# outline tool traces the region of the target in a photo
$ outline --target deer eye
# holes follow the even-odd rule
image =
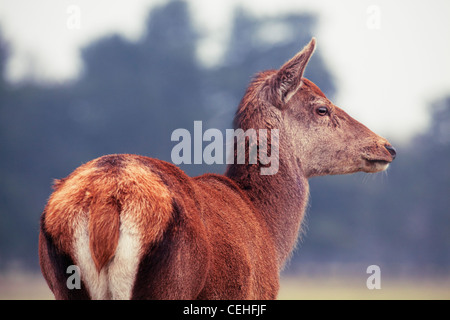
[[[316,110],[317,114],[321,116],[324,116],[328,114],[328,108],[324,106],[320,107],[319,106]]]

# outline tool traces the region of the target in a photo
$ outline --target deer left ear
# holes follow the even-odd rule
[[[280,68],[275,76],[274,82],[272,88],[276,90],[271,91],[275,95],[274,99],[275,104],[282,109],[289,100],[299,89],[301,85],[301,80],[306,66],[315,49],[316,40],[313,37],[310,42],[299,52],[291,59]]]

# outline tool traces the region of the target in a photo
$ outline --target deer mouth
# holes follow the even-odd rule
[[[396,151],[391,145],[386,143],[383,148],[369,148],[364,151],[370,151],[362,156],[364,164],[363,165],[363,172],[373,173],[382,171],[386,170],[391,162],[395,159],[396,155]]]
[[[373,173],[383,171],[387,169],[391,161],[389,161],[382,159],[369,159],[365,158],[364,161],[364,171],[369,173]]]

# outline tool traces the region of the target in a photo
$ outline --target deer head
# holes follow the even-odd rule
[[[301,165],[304,175],[308,178],[314,176],[324,175],[347,174],[362,171],[372,173],[385,170],[396,156],[396,152],[386,139],[374,133],[331,102],[314,83],[307,79],[302,77],[307,64],[315,49],[314,37],[304,48],[278,70],[265,71],[257,76],[248,90],[238,110],[234,125],[244,128],[262,126],[280,129],[280,151],[284,151],[285,155],[294,156]],[[251,103],[256,100],[257,104]]]

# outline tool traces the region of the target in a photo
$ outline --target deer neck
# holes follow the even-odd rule
[[[278,256],[278,263],[281,269],[285,262],[289,257],[295,246],[298,238],[309,194],[309,186],[308,181],[303,172],[300,162],[293,157],[294,152],[288,148],[283,148],[283,141],[280,140],[279,161],[279,169],[277,173],[273,175],[261,175],[260,165],[240,164],[230,164],[227,169],[225,175],[235,181],[249,197],[257,209],[257,213],[265,223],[269,231],[273,238]]]

